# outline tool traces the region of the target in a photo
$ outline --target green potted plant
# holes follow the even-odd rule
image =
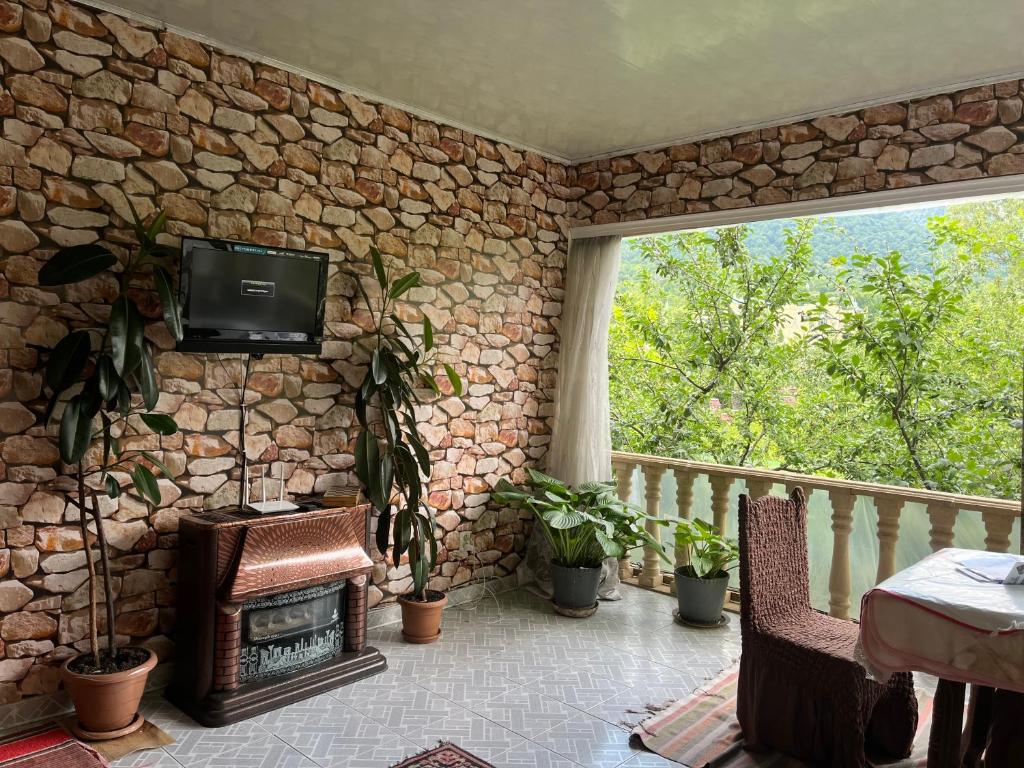
[[[419,393],[425,390],[438,394],[441,390],[433,374],[433,330],[428,316],[423,318],[422,338],[414,335],[394,311],[394,302],[420,283],[420,274],[414,271],[395,278],[386,270],[379,250],[372,246],[370,250],[374,275],[382,295],[375,308],[360,281],[355,282],[374,318],[375,326],[369,367],[356,394],[355,413],[362,429],[355,446],[355,472],[376,515],[376,547],[386,558],[389,553],[396,568],[406,555],[413,579],[411,594],[399,597],[403,619],[403,635],[408,642],[431,643],[440,636],[441,611],[448,602],[445,593],[427,589],[430,573],[437,559],[436,520],[423,492],[423,481],[431,476],[431,459],[418,434],[415,406],[422,402]],[[450,363],[442,364],[454,395],[462,394],[462,381]]]
[[[77,510],[88,572],[90,650],[66,660],[61,676],[77,711],[78,735],[93,739],[114,738],[141,727],[143,720],[136,712],[149,674],[158,659],[150,649],[118,646],[110,559],[97,490],[115,500],[130,488],[146,502],[159,506],[161,494],[155,471],[170,479],[172,474],[151,451],[133,448],[137,437],[151,431],[163,436],[175,433],[178,427],[170,416],[153,412],[159,396],[150,348],[144,336],[145,321],[137,300],[146,294],[145,281],[151,275],[166,326],[175,339],[181,339],[180,313],[164,262],[173,252],[155,241],[165,222],[164,213],[154,214],[147,225],[132,209],[138,248],[130,249],[123,265],[108,248],[96,243],[61,249],[44,264],[39,273],[40,286],[59,286],[83,281],[110,269],[118,273],[119,290],[106,321],[70,332],[50,351],[44,378],[51,395],[44,419],[48,423],[58,404],[64,403],[59,422],[59,456],[77,482],[77,489],[68,499]],[[106,648],[101,648],[97,600],[102,586],[105,611]],[[91,541],[94,536],[103,577],[98,576]]]
[[[555,604],[560,608],[578,610],[596,606],[603,560],[609,557],[622,558],[630,547],[647,545],[653,546],[664,556],[663,547],[644,529],[648,518],[644,513],[619,499],[612,483],[594,482],[581,484],[573,488],[539,471],[527,469],[528,479],[526,488],[517,488],[505,480],[500,480],[493,495],[496,502],[530,510],[552,548],[551,570]]]
[[[738,563],[739,551],[735,541],[722,536],[712,525],[701,519],[679,519],[676,525],[675,538],[676,552],[685,553],[688,563],[674,569],[679,619],[696,624],[714,625],[720,621],[729,581],[729,572]]]

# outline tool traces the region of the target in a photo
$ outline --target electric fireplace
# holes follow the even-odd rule
[[[178,613],[174,680],[166,693],[169,699],[205,726],[223,726],[383,671],[387,663],[377,649],[366,646],[367,577],[373,565],[367,553],[368,505],[347,508],[312,509],[260,515],[234,507],[181,518],[179,532]]]

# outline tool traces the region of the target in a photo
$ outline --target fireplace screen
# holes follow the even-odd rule
[[[244,604],[242,622],[243,636],[238,680],[243,683],[284,674],[325,661],[342,650],[346,581],[304,589],[249,601]]]

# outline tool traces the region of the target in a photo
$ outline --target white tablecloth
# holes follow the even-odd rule
[[[922,671],[950,680],[1024,692],[1024,586],[984,582],[961,572],[960,563],[983,554],[976,551],[949,548],[939,551],[877,585],[864,596],[861,609],[861,628],[856,650],[857,658],[872,678],[882,680],[897,671]]]

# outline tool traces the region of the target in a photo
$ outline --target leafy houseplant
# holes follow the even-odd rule
[[[662,546],[645,530],[646,514],[617,498],[614,484],[601,482],[584,483],[573,488],[539,471],[528,469],[528,483],[525,489],[517,488],[504,479],[499,482],[493,495],[497,502],[529,510],[551,546],[553,555],[552,570],[555,604],[564,608],[589,608],[596,604],[602,564],[607,557],[623,558],[628,550],[639,545],[653,546],[664,556]]]
[[[151,353],[144,335],[145,321],[137,300],[146,293],[139,280],[145,270],[151,272],[167,328],[176,340],[181,339],[181,319],[170,276],[163,263],[173,252],[155,241],[166,221],[163,213],[154,214],[146,224],[132,208],[138,247],[130,249],[118,275],[118,295],[111,306],[108,322],[70,332],[51,350],[45,372],[45,383],[52,394],[43,419],[48,422],[59,402],[66,399],[59,421],[59,449],[62,462],[70,468],[78,490],[68,498],[78,510],[88,575],[90,651],[69,659],[62,668],[63,679],[76,706],[80,731],[92,738],[110,738],[143,721],[135,716],[148,673],[156,663],[156,656],[148,648],[118,648],[109,552],[96,487],[114,500],[130,488],[152,505],[160,504],[161,493],[154,470],[170,480],[172,474],[152,452],[131,446],[150,430],[161,436],[175,433],[178,427],[170,416],[152,412],[159,396]],[[55,253],[39,271],[40,286],[58,286],[80,282],[118,266],[118,257],[101,244],[71,246]],[[100,649],[96,594],[101,583],[105,609],[106,649]],[[90,517],[92,521],[103,577],[98,576],[90,543]]]
[[[423,478],[431,477],[430,457],[418,434],[415,406],[421,402],[418,390],[442,391],[432,373],[433,330],[429,319],[424,315],[422,339],[415,337],[394,310],[395,301],[420,284],[420,274],[414,271],[392,279],[377,248],[370,247],[374,275],[382,294],[376,310],[360,281],[355,282],[368,308],[374,313],[375,330],[370,365],[356,394],[355,411],[362,430],[355,447],[355,471],[373,509],[379,516],[376,531],[376,548],[386,556],[389,548],[395,568],[406,554],[414,578],[411,596],[401,598],[405,639],[415,642],[431,642],[439,637],[440,613],[447,601],[445,594],[427,590],[428,578],[437,558],[436,524],[434,513],[423,495]],[[454,394],[462,394],[461,378],[449,363],[442,364]]]
[[[688,564],[677,567],[674,572],[675,576],[679,616],[683,619],[698,624],[714,624],[719,621],[729,581],[729,570],[735,567],[739,557],[739,551],[735,542],[719,534],[715,527],[701,519],[679,519],[676,525],[675,536],[676,552],[684,554]]]

